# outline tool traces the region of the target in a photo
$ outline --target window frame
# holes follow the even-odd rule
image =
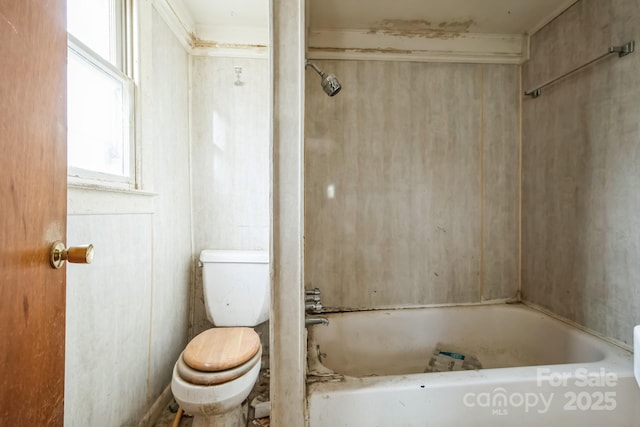
[[[115,7],[109,19],[114,21],[115,39],[115,65],[94,51],[71,33],[67,33],[67,43],[68,55],[74,54],[91,66],[113,79],[121,82],[123,89],[123,102],[126,132],[125,137],[128,141],[128,150],[125,154],[128,165],[129,176],[111,174],[75,166],[68,166],[68,183],[74,185],[90,185],[103,186],[124,189],[134,189],[139,187],[138,154],[136,139],[136,85],[133,76],[133,57],[135,49],[133,35],[133,13],[132,0],[114,0]]]

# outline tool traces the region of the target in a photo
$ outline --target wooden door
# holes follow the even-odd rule
[[[54,270],[48,262],[50,244],[56,240],[66,241],[66,13],[65,0],[0,0],[0,403],[0,426],[54,426],[63,424],[65,308],[65,268]]]

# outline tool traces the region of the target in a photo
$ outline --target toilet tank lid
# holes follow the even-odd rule
[[[200,255],[200,261],[204,263],[269,263],[269,256],[267,251],[251,251],[229,250],[203,250]]]

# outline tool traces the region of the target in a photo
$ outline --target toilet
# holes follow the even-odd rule
[[[259,375],[262,352],[259,335],[252,329],[269,318],[270,286],[268,253],[259,251],[225,251],[205,250],[200,254],[206,315],[215,327],[202,332],[190,341],[174,366],[171,387],[175,399],[184,411],[194,416],[193,427],[239,427],[245,425],[245,416],[241,403],[247,398]]]

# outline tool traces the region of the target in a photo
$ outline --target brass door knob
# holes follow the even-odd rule
[[[62,267],[65,261],[72,263],[90,264],[92,262],[94,254],[94,248],[92,244],[78,246],[66,248],[64,243],[60,241],[55,241],[52,246],[50,253],[50,263],[53,268],[58,269]]]

